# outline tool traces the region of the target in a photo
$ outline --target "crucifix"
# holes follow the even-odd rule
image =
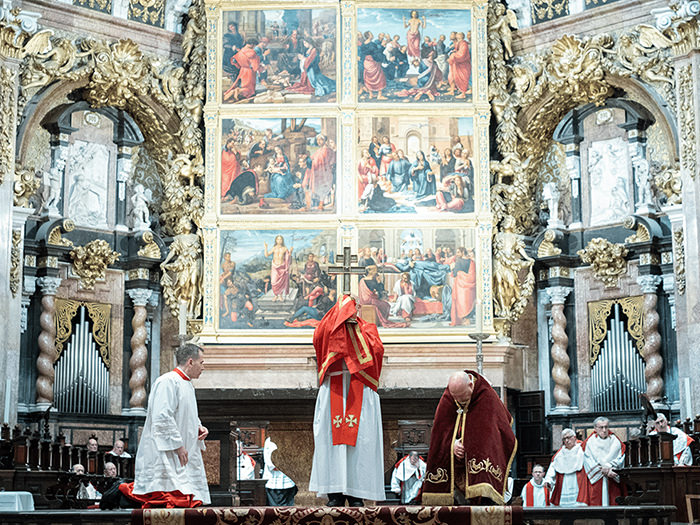
[[[333,275],[342,275],[343,279],[342,294],[351,294],[351,275],[365,275],[365,267],[352,266],[352,263],[356,263],[358,259],[356,255],[351,255],[351,249],[348,245],[343,248],[343,254],[336,257],[337,262],[342,264],[342,266],[330,266],[328,269],[328,274]]]

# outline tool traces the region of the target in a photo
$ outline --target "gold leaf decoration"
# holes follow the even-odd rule
[[[569,13],[569,0],[531,0],[531,12],[533,25],[535,24],[568,15]]]
[[[59,246],[72,247],[74,242],[66,238],[62,237],[62,232],[69,232],[74,230],[75,226],[73,221],[69,219],[64,219],[61,224],[53,228],[49,234],[47,240],[48,244]]]
[[[73,0],[73,5],[84,7],[106,13],[111,14],[112,12],[112,0]]]
[[[676,285],[679,294],[684,295],[686,288],[686,275],[685,260],[684,237],[684,231],[682,227],[673,231],[673,246],[674,266],[674,270]]]
[[[30,207],[29,201],[39,188],[41,181],[36,175],[35,171],[18,166],[15,166],[15,174],[13,190],[14,194],[13,201],[14,206],[28,208]]]
[[[165,0],[129,0],[128,15],[128,19],[148,24],[154,26],[162,28],[164,27]]]
[[[644,296],[633,296],[617,299],[588,302],[589,332],[589,363],[592,368],[600,354],[601,346],[607,335],[608,330],[607,321],[613,305],[619,303],[628,320],[627,329],[629,334],[634,340],[639,355],[643,358],[644,339],[643,330],[643,310]]]
[[[603,238],[593,238],[585,248],[576,252],[584,263],[591,265],[593,273],[597,279],[601,280],[607,287],[614,287],[618,285],[619,277],[627,272],[627,262],[625,258],[628,253],[628,249],[622,244],[615,244]]]
[[[544,235],[543,241],[541,243],[538,248],[537,256],[540,257],[555,256],[561,254],[562,250],[555,245],[554,243],[556,236],[556,232],[553,230],[547,230]]]
[[[110,366],[110,329],[111,305],[99,303],[78,301],[67,299],[55,298],[56,314],[56,358],[56,362],[64,349],[65,344],[73,334],[73,320],[80,306],[85,307],[92,322],[92,334],[103,362],[108,370]]]
[[[161,259],[161,252],[159,246],[155,243],[153,235],[151,231],[147,231],[143,233],[142,238],[145,244],[142,248],[138,250],[137,254],[141,257],[145,257],[155,259]]]
[[[96,239],[83,246],[73,249],[70,253],[73,263],[75,274],[79,276],[83,287],[87,289],[93,289],[96,279],[104,279],[107,267],[115,262],[121,255],[117,252],[113,251],[108,243],[101,239]]]
[[[10,274],[9,279],[10,291],[15,298],[20,288],[21,274],[21,251],[22,231],[18,229],[12,230],[12,244],[10,258]]]

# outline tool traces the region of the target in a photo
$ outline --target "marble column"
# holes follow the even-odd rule
[[[582,196],[581,179],[581,165],[579,139],[574,139],[576,140],[565,144],[566,164],[571,186],[571,222],[569,226],[570,229],[577,229],[582,227],[582,204],[581,200]]]
[[[647,389],[646,394],[652,402],[662,399],[664,382],[662,377],[663,361],[660,351],[661,347],[661,337],[658,330],[659,320],[657,309],[657,289],[662,280],[660,275],[642,275],[636,279],[644,295],[643,312],[643,327],[644,342],[643,353],[645,361],[645,377]]]
[[[574,288],[562,286],[554,286],[544,289],[551,303],[552,329],[552,335],[553,343],[551,349],[552,366],[551,375],[554,385],[553,394],[555,405],[551,413],[567,413],[571,407],[570,387],[571,381],[568,373],[570,364],[570,359],[568,355],[568,337],[566,333],[567,320],[564,311],[564,307],[567,297]]]
[[[133,334],[130,342],[132,354],[129,363],[131,374],[129,385],[131,393],[128,410],[130,414],[140,413],[144,415],[147,396],[145,387],[148,376],[146,365],[148,357],[146,342],[148,334],[146,328],[147,310],[146,306],[152,293],[148,288],[136,288],[126,290],[134,305],[134,315],[132,319]]]
[[[39,355],[36,362],[38,375],[36,383],[36,404],[38,410],[45,410],[54,402],[54,393],[53,389],[55,373],[54,368],[56,353],[55,340],[56,336],[55,315],[55,295],[61,283],[61,277],[45,277],[37,278],[37,283],[42,293],[40,321],[41,332],[38,338]]]

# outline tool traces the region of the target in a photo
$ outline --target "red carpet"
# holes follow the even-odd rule
[[[131,525],[338,525],[364,524],[368,525],[522,525],[522,507],[470,507],[466,506],[456,507],[385,506],[356,508],[340,507],[231,507],[180,509],[149,509],[132,511]]]

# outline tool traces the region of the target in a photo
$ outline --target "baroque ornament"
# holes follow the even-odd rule
[[[20,287],[21,275],[21,253],[22,231],[18,229],[12,230],[12,245],[10,257],[10,290],[13,297],[16,297]]]
[[[109,265],[114,264],[121,255],[117,252],[113,251],[108,243],[101,239],[97,239],[88,243],[84,246],[77,247],[69,253],[73,261],[73,267],[75,274],[79,276],[81,281],[81,285],[86,289],[93,289],[96,280],[105,278],[106,269]]]
[[[13,189],[14,195],[13,204],[17,207],[29,208],[30,204],[29,201],[39,188],[41,183],[41,179],[37,177],[35,171],[15,165],[15,176]]]
[[[666,196],[666,206],[677,205],[682,203],[682,181],[679,170],[670,168],[664,166],[660,168],[658,174],[655,175],[654,180],[655,186]]]
[[[186,218],[199,228],[203,211],[203,136],[200,128],[203,111],[206,74],[206,20],[204,10],[204,0],[193,0],[183,37],[183,66],[144,56],[136,44],[128,40],[111,43],[92,40],[73,41],[67,38],[53,38],[48,31],[35,40],[22,70],[17,114],[21,116],[28,100],[42,88],[56,81],[68,81],[84,86],[83,96],[94,107],[110,106],[126,111],[136,122],[144,136],[144,147],[157,167],[161,179],[162,201],[160,218],[167,233],[174,234],[180,218]],[[170,297],[176,296],[178,292],[169,288],[171,284],[164,284]],[[201,260],[202,254],[200,243],[194,256]],[[142,1],[139,5],[150,5],[151,1]]]
[[[626,273],[627,262],[625,258],[628,253],[628,249],[622,244],[615,244],[603,238],[593,238],[588,244],[585,249],[579,250],[577,253],[585,264],[591,265],[594,276],[602,281],[606,287],[614,287],[618,285],[618,281],[620,276]]]
[[[684,244],[684,231],[682,227],[673,231],[673,246],[674,268],[675,279],[678,292],[681,296],[685,293],[686,287],[685,253]]]
[[[688,64],[681,67],[679,74],[679,84],[678,88],[680,105],[678,114],[680,133],[680,150],[681,166],[683,170],[692,180],[696,178],[697,166],[696,133],[695,129],[696,125],[695,104],[695,94],[693,88],[694,84],[692,76],[692,65]]]

